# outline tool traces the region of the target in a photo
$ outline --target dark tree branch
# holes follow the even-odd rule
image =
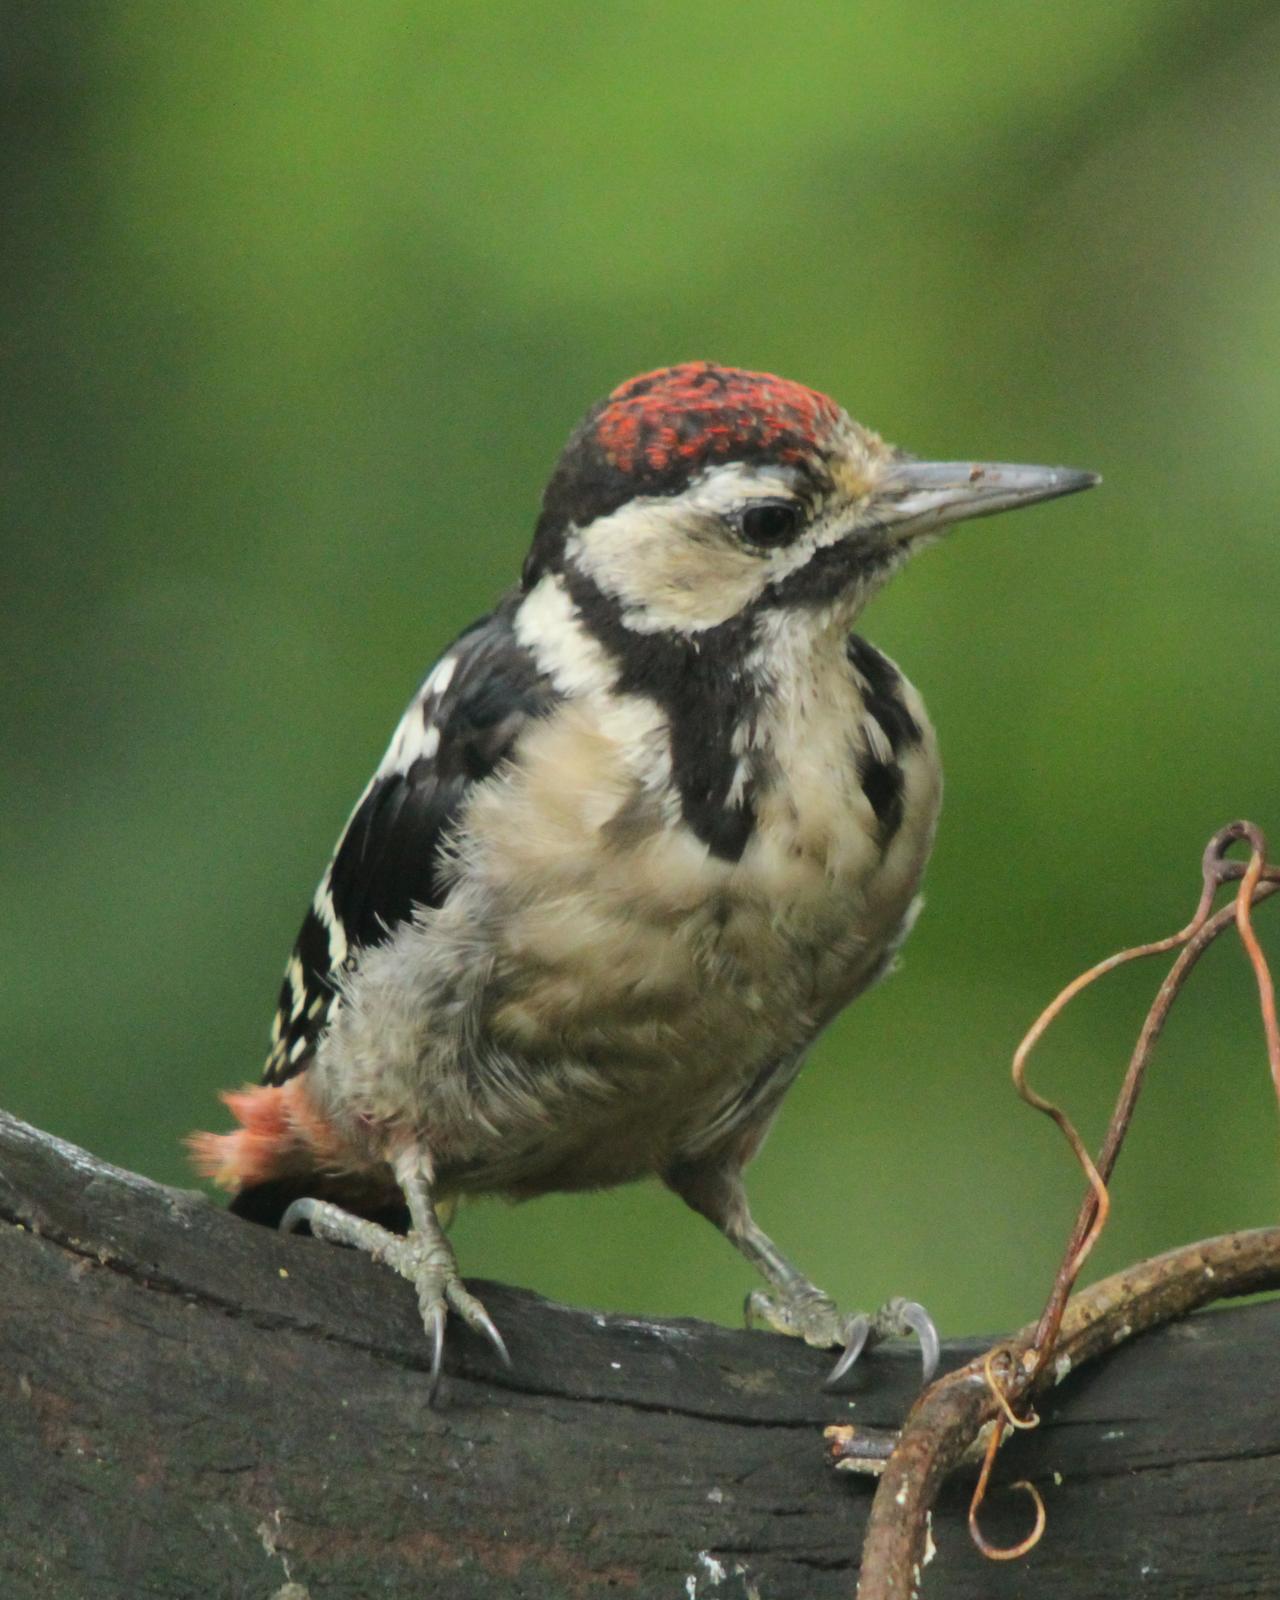
[[[919,1370],[914,1350],[874,1352],[849,1397],[824,1396],[818,1388],[830,1358],[769,1334],[578,1313],[497,1285],[483,1290],[517,1361],[510,1376],[465,1331],[453,1338],[444,1404],[425,1405],[425,1345],[410,1289],[359,1256],[238,1223],[206,1200],[126,1174],[0,1114],[0,1418],[0,1591],[7,1599],[288,1595],[289,1600],[430,1594],[453,1597],[618,1595],[822,1600],[852,1595],[871,1490],[829,1470],[822,1428],[836,1421],[892,1429],[903,1417]],[[1119,1350],[1047,1397],[1043,1428],[1008,1445],[1000,1474],[1038,1479],[1049,1503],[1049,1533],[1025,1562],[991,1567],[971,1547],[965,1526],[966,1482],[945,1493],[932,1525],[938,1555],[925,1580],[928,1597],[1130,1596],[1149,1584],[1180,1596],[1273,1594],[1280,1563],[1280,1410],[1274,1364],[1280,1307],[1259,1305],[1196,1316]],[[1025,1502],[1002,1491],[1000,1475],[983,1517],[992,1536],[1016,1538],[1025,1526]],[[972,1360],[983,1342],[949,1344],[947,1366]]]

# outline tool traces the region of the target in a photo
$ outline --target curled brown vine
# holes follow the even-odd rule
[[[1030,1398],[1053,1379],[1055,1358],[1069,1367],[1098,1350],[1097,1333],[1105,1323],[1112,1343],[1213,1298],[1196,1278],[1207,1252],[1235,1264],[1234,1291],[1272,1281],[1280,1269],[1280,1232],[1267,1229],[1188,1247],[1121,1273],[1072,1300],[1072,1290],[1110,1214],[1108,1184],[1130,1125],[1150,1060],[1174,1004],[1203,953],[1233,924],[1254,971],[1273,1085],[1280,1096],[1280,1039],[1272,977],[1252,925],[1253,906],[1280,890],[1280,868],[1267,862],[1266,838],[1256,825],[1241,820],[1215,832],[1201,856],[1201,894],[1191,920],[1175,934],[1113,954],[1073,980],[1044,1008],[1013,1055],[1013,1081],[1021,1098],[1056,1124],[1084,1173],[1088,1185],[1042,1313],[1035,1324],[962,1369],[940,1379],[916,1402],[881,1478],[863,1547],[859,1600],[896,1600],[917,1588],[930,1506],[945,1477],[986,1432],[982,1464],[968,1513],[971,1537],[985,1556],[1002,1560],[1023,1556],[1039,1541],[1045,1526],[1044,1504],[1033,1484],[1018,1484],[1035,1502],[1035,1526],[1015,1546],[994,1546],[982,1532],[979,1518],[998,1451],[1007,1429],[1035,1427]],[[1132,961],[1177,951],[1144,1020],[1098,1155],[1091,1155],[1067,1113],[1033,1089],[1027,1078],[1028,1057],[1066,1006],[1099,978]],[[1215,911],[1213,906],[1223,886],[1239,885],[1230,900]],[[1248,845],[1247,861],[1227,855],[1238,842]],[[831,1430],[836,1457],[843,1447],[839,1429]],[[1069,1339],[1063,1329],[1070,1304]]]
[[[1024,1358],[1024,1392],[1030,1389],[1053,1358],[1066,1302],[1109,1217],[1110,1201],[1107,1185],[1125,1140],[1153,1051],[1176,999],[1201,956],[1227,927],[1235,924],[1255,972],[1272,1081],[1280,1094],[1280,1036],[1277,1032],[1274,989],[1269,968],[1252,929],[1252,904],[1280,887],[1280,869],[1267,864],[1265,835],[1256,825],[1241,820],[1221,828],[1207,843],[1201,859],[1201,896],[1191,920],[1175,934],[1113,954],[1072,981],[1045,1007],[1014,1052],[1012,1075],[1018,1094],[1035,1109],[1050,1117],[1065,1137],[1089,1185],[1030,1347]],[[1127,963],[1174,950],[1180,952],[1150,1007],[1128,1065],[1099,1156],[1095,1163],[1067,1114],[1032,1088],[1026,1076],[1031,1051],[1068,1004],[1095,981]],[[970,1507],[969,1523],[976,1544],[990,1557],[1022,1554],[1036,1543],[1044,1525],[1043,1506],[1039,1508],[1035,1534],[1007,1551],[994,1548],[981,1536],[978,1517],[994,1460],[1008,1426],[1035,1426],[1033,1421],[1018,1422],[1012,1401],[998,1392],[999,1414],[990,1434],[983,1466]],[[1222,885],[1235,881],[1240,885],[1231,901],[1215,913],[1212,906]],[[1228,857],[1227,851],[1238,842],[1247,842],[1250,853],[1247,863]]]

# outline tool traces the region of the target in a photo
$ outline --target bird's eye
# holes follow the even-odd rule
[[[741,512],[739,525],[744,539],[754,545],[764,547],[778,547],[789,543],[799,532],[802,520],[801,507],[794,502],[789,501],[759,502]]]

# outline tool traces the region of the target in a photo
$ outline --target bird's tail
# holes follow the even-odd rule
[[[196,1171],[235,1192],[273,1180],[342,1166],[342,1142],[330,1121],[312,1103],[302,1075],[279,1085],[255,1085],[220,1095],[241,1127],[229,1134],[193,1133],[185,1141]]]

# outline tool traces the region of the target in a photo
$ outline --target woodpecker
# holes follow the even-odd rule
[[[286,968],[262,1084],[223,1096],[240,1128],[190,1138],[198,1168],[237,1192],[234,1209],[369,1251],[412,1282],[431,1347],[430,1394],[437,1390],[449,1310],[507,1355],[501,1335],[463,1280],[438,1212],[458,1196],[596,1189],[655,1175],[724,1233],[768,1283],[748,1296],[748,1317],[820,1347],[844,1347],[833,1378],[879,1337],[915,1330],[930,1371],[938,1339],[919,1304],[895,1299],[874,1314],[842,1314],[753,1221],[742,1179],[818,1033],[889,968],[913,921],[940,805],[941,771],[934,733],[918,693],[888,658],[851,629],[866,603],[907,560],[959,521],[1076,492],[1099,480],[1076,469],[920,460],[888,445],[823,394],[771,375],[696,361],[649,372],[616,387],[574,430],[548,482],[520,583],[444,652],[409,705],[321,880]],[[407,1233],[382,1225],[399,1210]]]

